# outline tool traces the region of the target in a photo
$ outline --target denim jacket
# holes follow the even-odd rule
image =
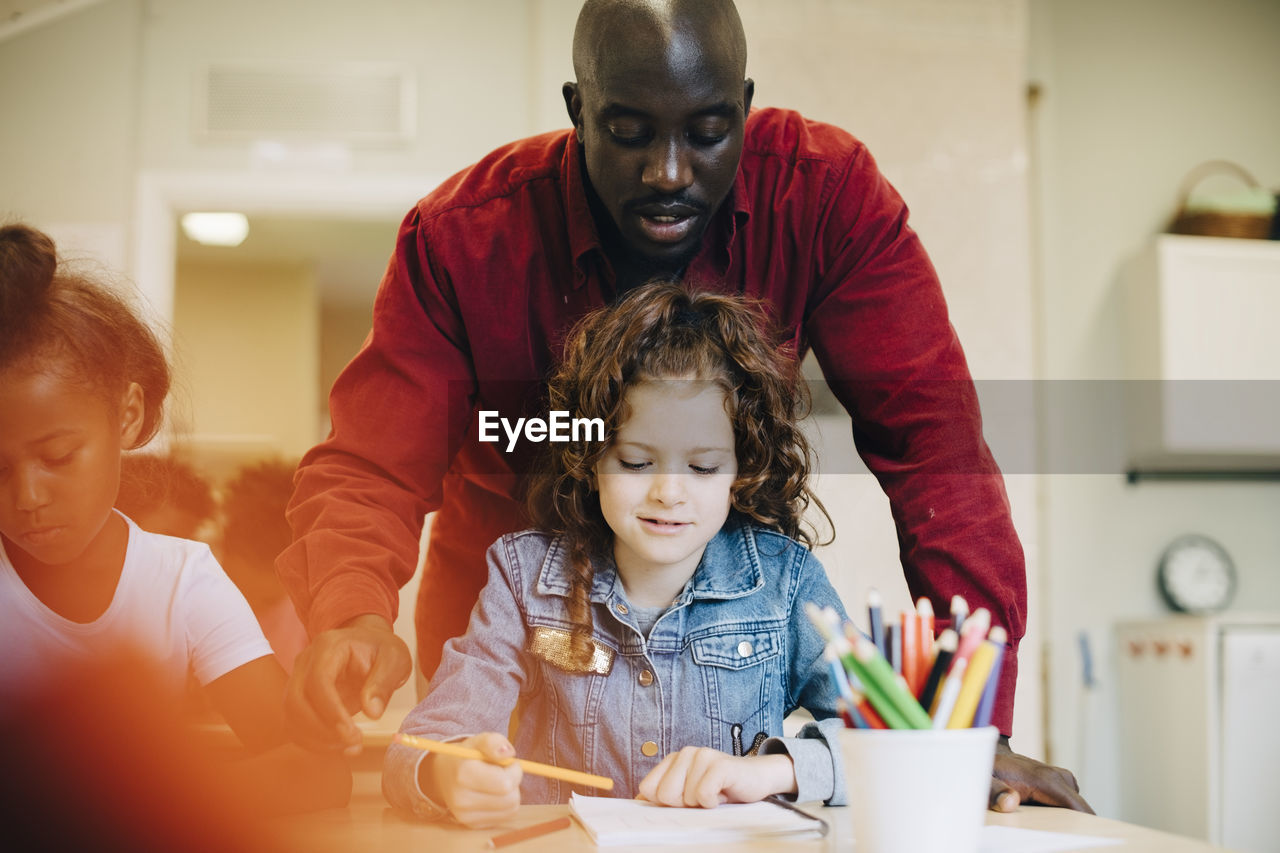
[[[596,561],[591,596],[596,652],[589,668],[568,664],[567,555],[562,539],[534,530],[502,536],[488,551],[489,578],[472,613],[466,635],[448,641],[428,694],[403,721],[401,731],[438,740],[457,739],[485,731],[512,732],[518,756],[614,778],[613,796],[634,797],[640,781],[666,755],[687,746],[705,746],[733,753],[736,739],[745,751],[763,734],[760,752],[788,752],[795,763],[799,799],[845,803],[845,785],[835,731],[840,728],[836,689],[823,658],[823,642],[803,612],[806,601],[845,612],[820,563],[805,547],[785,536],[731,519],[709,544],[691,580],[645,638],[639,632],[611,558]],[[394,744],[385,753],[383,793],[395,807],[432,817],[442,811],[422,794],[416,779],[422,751]],[[570,784],[525,774],[521,801],[528,803],[565,802],[574,788]],[[799,706],[815,716],[794,738],[781,738],[784,717]]]

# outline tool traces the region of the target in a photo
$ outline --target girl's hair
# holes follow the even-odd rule
[[[672,282],[653,282],[630,291],[614,305],[586,315],[570,332],[562,362],[549,380],[549,410],[567,410],[573,418],[601,418],[605,425],[605,440],[549,443],[543,466],[530,480],[528,510],[537,527],[565,536],[572,582],[568,606],[575,656],[584,663],[592,654],[589,596],[593,575],[591,557],[608,553],[613,536],[600,510],[594,468],[629,415],[624,399],[628,388],[645,381],[676,379],[710,381],[723,390],[735,438],[737,474],[731,489],[731,512],[814,546],[816,537],[802,518],[810,503],[827,513],[807,484],[812,450],[798,423],[808,413],[810,398],[794,352],[778,343],[762,303],[747,298],[693,290]]]
[[[144,421],[135,447],[145,444],[159,429],[163,406],[170,384],[170,371],[164,351],[155,334],[120,295],[83,274],[59,268],[57,252],[52,238],[24,224],[0,226],[0,373],[16,369],[53,372],[106,400],[112,407],[118,404],[130,382],[137,382],[144,392]]]

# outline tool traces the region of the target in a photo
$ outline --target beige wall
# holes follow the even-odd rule
[[[179,271],[175,302],[174,349],[177,376],[190,400],[191,425],[179,425],[178,440],[190,445],[196,456],[221,467],[236,454],[300,456],[315,442],[319,365],[319,310],[313,277],[305,267],[251,266],[237,268],[184,264]]]
[[[1265,187],[1280,188],[1280,111],[1275,107],[1280,86],[1280,5],[1271,0],[1229,0],[1208,4],[1192,0],[1032,0],[1031,76],[1043,89],[1034,121],[1041,258],[1037,288],[1037,359],[1055,394],[1070,380],[1102,380],[1098,384],[1077,386],[1099,397],[1109,380],[1124,377],[1125,321],[1118,292],[1120,267],[1169,221],[1183,176],[1204,159],[1226,158],[1247,166]],[[1113,624],[1119,620],[1166,615],[1155,585],[1156,560],[1164,546],[1181,532],[1198,531],[1222,541],[1236,561],[1241,580],[1233,611],[1280,611],[1280,485],[1272,483],[1208,482],[1144,482],[1131,487],[1119,473],[1063,471],[1062,451],[1087,425],[1087,396],[1084,427],[1073,424],[1071,412],[1049,412],[1043,427],[1043,541],[1051,759],[1076,770],[1094,807],[1102,814],[1124,815],[1118,782],[1118,744]],[[1082,685],[1081,636],[1092,648],[1097,684],[1090,690]]]

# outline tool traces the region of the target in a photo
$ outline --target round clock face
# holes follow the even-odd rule
[[[1168,604],[1177,611],[1199,614],[1209,613],[1222,609],[1230,602],[1235,590],[1235,572],[1231,559],[1221,545],[1205,536],[1192,534],[1180,537],[1172,542],[1161,555],[1158,571],[1158,580],[1160,591]]]

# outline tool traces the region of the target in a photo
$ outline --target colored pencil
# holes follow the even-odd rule
[[[967,619],[959,635],[959,643],[955,657],[956,661],[960,659],[968,660],[984,641],[990,625],[990,613],[984,608],[978,608]]]
[[[934,658],[936,641],[935,632],[935,615],[931,600],[926,597],[921,597],[917,603],[917,615],[919,623],[919,632],[920,636],[919,645],[921,663],[918,672],[920,683],[916,686],[917,694],[921,691],[927,678]]]
[[[853,698],[852,688],[836,649],[833,644],[828,643],[824,649],[824,658],[828,664],[831,676],[836,685],[838,694],[847,701],[852,702]]]
[[[995,644],[995,658],[981,698],[974,716],[973,726],[978,727],[989,726],[993,712],[995,699],[997,694],[1007,638],[1007,632],[999,626],[991,627],[988,636],[988,641]]]
[[[974,652],[969,660],[958,696],[947,726],[951,729],[971,727],[975,712],[990,673],[995,654],[995,644],[988,640],[984,640],[980,647]]]
[[[955,703],[961,688],[967,661],[961,658],[957,658],[953,661],[951,669],[938,694],[932,714],[931,729],[942,729],[946,728],[950,720]]]
[[[959,634],[962,628],[964,622],[967,618],[969,613],[968,605],[965,599],[959,595],[954,595],[951,600],[950,608],[951,620],[951,626]]]
[[[394,742],[410,747],[457,757],[487,761],[505,766],[511,763],[519,764],[524,772],[544,777],[612,791],[615,782],[609,778],[523,759],[514,758],[504,762],[491,760],[478,750],[454,743],[443,742],[398,732],[393,738]]]
[[[841,659],[852,678],[858,679],[864,696],[869,707],[873,708],[888,728],[912,728],[885,691],[884,686],[879,680],[871,680],[864,666],[854,655],[851,646],[846,643],[841,649]],[[862,641],[869,643],[874,653],[874,644],[866,640]]]
[[[901,661],[900,671],[907,683],[909,689],[913,696],[918,695],[920,677],[918,673],[920,662],[920,628],[918,616],[914,609],[902,611],[900,615]]]
[[[488,841],[488,848],[498,848],[568,828],[572,822],[568,814],[557,818],[493,836]]]
[[[888,648],[888,653],[885,657],[895,673],[901,673],[902,649],[901,636],[902,638],[901,625],[889,622],[886,626],[886,644]]]
[[[895,711],[902,717],[909,728],[930,728],[929,715],[922,709],[914,696],[904,687],[888,664],[869,640],[860,638],[854,645],[853,658],[867,674],[859,676],[875,706],[887,723],[894,724],[875,702],[869,687],[873,684],[882,691]]]
[[[940,635],[936,644],[936,653],[923,689],[920,694],[920,704],[927,709],[931,709],[938,690],[944,679],[952,661],[957,647],[958,637],[953,629],[947,628]]]
[[[882,597],[876,588],[870,588],[867,594],[869,625],[870,637],[882,655],[889,656],[885,640],[885,635],[882,611]]]
[[[859,691],[854,690],[854,705],[861,716],[870,728],[877,728],[882,729],[889,727],[882,717],[878,714],[865,695]]]

